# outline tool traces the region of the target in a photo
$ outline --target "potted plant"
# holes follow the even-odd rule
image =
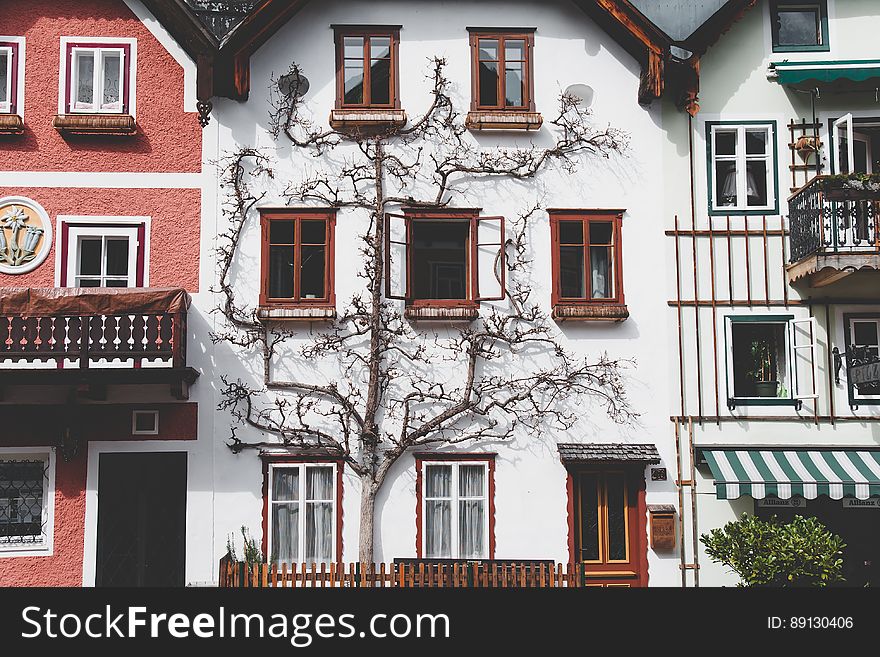
[[[779,385],[776,375],[777,371],[776,362],[773,346],[767,339],[759,337],[754,339],[751,346],[752,363],[751,378],[754,383],[756,397],[776,397]]]

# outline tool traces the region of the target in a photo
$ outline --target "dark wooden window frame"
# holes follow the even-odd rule
[[[623,210],[582,210],[552,209],[547,211],[550,217],[551,237],[551,249],[552,283],[551,302],[553,306],[562,305],[625,305],[623,285],[622,230]],[[589,275],[590,270],[589,251],[589,222],[613,223],[613,254],[614,296],[609,298],[577,298],[563,297],[561,291],[559,222],[565,221],[578,220],[584,222],[585,275]]]
[[[500,221],[501,238],[503,243],[506,226],[505,218],[498,216],[479,216],[479,209],[437,210],[415,209],[404,208],[403,214],[386,213],[385,240],[385,267],[386,299],[404,300],[409,307],[461,307],[476,308],[481,301],[500,301],[505,298],[506,280],[506,256],[503,248],[500,249],[501,257],[500,269],[501,275],[500,287],[502,295],[497,297],[484,297],[479,294],[479,247],[495,245],[478,242],[479,221]],[[453,221],[466,221],[470,223],[468,247],[468,270],[466,276],[469,282],[467,299],[413,299],[412,294],[412,255],[411,251],[413,222],[418,220]],[[392,294],[390,277],[391,273],[391,243],[400,244],[391,240],[390,222],[394,218],[406,220],[406,295],[402,296]]]
[[[333,25],[336,57],[336,110],[400,109],[399,80],[399,31],[401,26],[353,26]],[[367,102],[356,104],[345,104],[344,99],[344,37],[350,36],[365,37],[364,46],[364,74],[363,85],[365,102],[370,92],[370,70],[369,37],[385,37],[391,39],[391,47],[390,102],[386,104],[378,104]]]
[[[425,464],[443,463],[450,464],[458,462],[486,463],[488,495],[486,512],[488,516],[488,532],[487,559],[494,559],[496,546],[495,529],[495,460],[497,455],[493,453],[414,453],[416,469],[416,554],[419,559],[424,558],[423,541],[423,519],[422,512],[424,492],[424,468]]]
[[[300,308],[317,306],[326,307],[335,306],[335,234],[336,210],[325,208],[304,208],[276,209],[267,208],[260,209],[261,221],[261,280],[259,306]],[[300,226],[302,221],[325,220],[327,227],[325,240],[325,296],[318,299],[299,299],[300,281],[300,273],[299,268],[301,253]],[[268,296],[269,284],[270,224],[273,221],[295,221],[294,268],[294,298],[272,298]]]
[[[533,70],[534,28],[468,28],[471,52],[471,112],[535,112],[534,93],[534,79]],[[504,60],[504,40],[513,39],[526,40],[525,79],[523,104],[519,106],[505,106],[504,101],[505,97]],[[499,39],[499,70],[497,94],[498,104],[494,106],[480,105],[479,100],[479,40],[486,38]]]

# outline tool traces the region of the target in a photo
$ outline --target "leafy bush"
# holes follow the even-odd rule
[[[842,551],[845,545],[840,537],[831,533],[815,518],[796,517],[789,523],[781,523],[775,516],[768,522],[744,513],[740,519],[701,536],[701,541],[711,559],[727,566],[740,577],[739,586],[760,587],[824,587],[829,584],[842,581]]]
[[[255,538],[251,537],[246,526],[242,526],[240,529],[243,541],[244,561],[248,566],[263,563],[264,559],[262,552]],[[227,538],[227,553],[231,560],[235,562],[239,561],[235,546],[234,535],[230,534]]]

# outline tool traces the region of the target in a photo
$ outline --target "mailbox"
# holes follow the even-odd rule
[[[676,544],[676,511],[674,505],[648,505],[648,509],[650,522],[650,536],[651,548],[655,550],[671,550],[675,548]]]

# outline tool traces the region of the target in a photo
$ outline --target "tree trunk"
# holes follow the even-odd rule
[[[362,492],[359,531],[359,563],[374,563],[374,522],[375,500],[378,487],[370,478],[362,478]]]

